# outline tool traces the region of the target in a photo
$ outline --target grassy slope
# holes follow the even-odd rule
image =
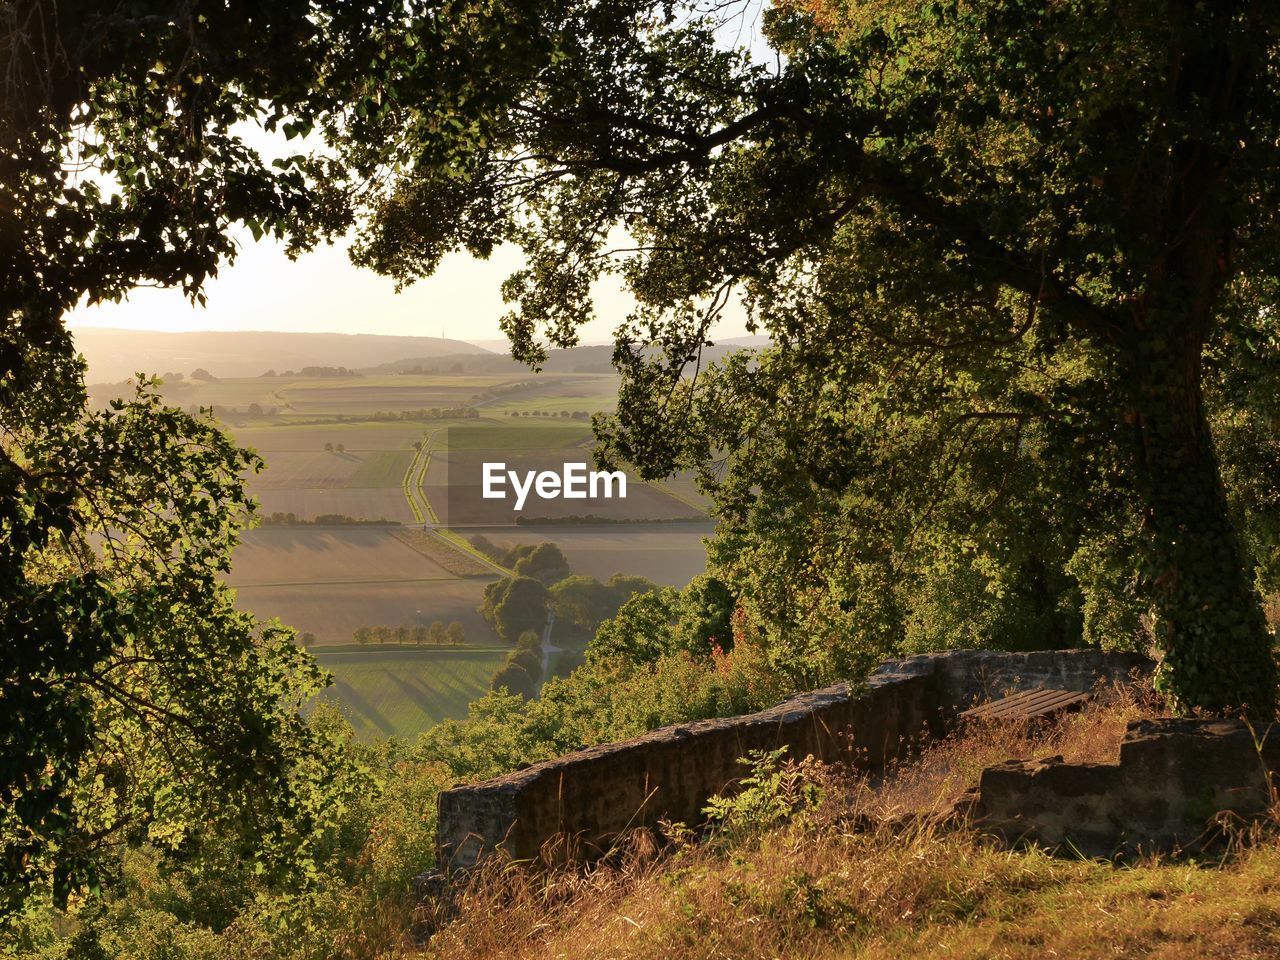
[[[1113,759],[1126,721],[1146,711],[1131,701],[1072,720],[1045,739],[1009,727],[984,731],[926,752],[923,761],[892,773],[885,785],[874,787],[821,769],[814,775],[825,791],[819,809],[785,826],[726,835],[661,856],[641,841],[609,865],[582,872],[559,870],[541,874],[494,870],[463,897],[460,916],[434,939],[430,955],[441,960],[530,957],[665,958],[896,958],[1151,957],[1280,957],[1280,841],[1272,838],[1217,863],[1146,861],[1128,866],[1051,857],[1041,850],[1003,851],[967,828],[943,830],[927,817],[904,829],[857,829],[867,813],[927,812],[973,781],[980,768],[1002,757],[1061,753],[1072,761]]]
[[[700,852],[656,870],[634,866],[629,882],[583,879],[576,890],[561,877],[558,890],[541,889],[535,897],[519,891],[499,922],[483,929],[478,921],[448,928],[435,943],[437,958],[572,957],[703,960],[715,958],[914,958],[980,960],[991,958],[1239,958],[1280,956],[1280,851],[1270,845],[1223,867],[1182,864],[1131,867],[1054,860],[1042,852],[1009,853],[988,848],[967,835],[911,837],[843,834],[829,828],[824,832],[785,830],[716,854]],[[497,915],[497,902],[486,897],[483,903]],[[569,894],[572,912],[556,900]]]
[[[406,650],[330,651],[320,648],[315,651],[319,663],[334,675],[334,685],[321,696],[339,701],[362,740],[380,735],[395,735],[412,739],[442,719],[465,717],[468,704],[488,690],[491,677],[506,658],[506,649]]]

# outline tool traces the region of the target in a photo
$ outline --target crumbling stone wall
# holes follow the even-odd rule
[[[627,830],[666,819],[696,823],[708,798],[722,791],[742,774],[738,760],[752,750],[788,747],[791,756],[845,761],[862,769],[877,770],[927,736],[940,734],[954,714],[977,698],[1046,685],[1083,692],[1100,681],[1121,680],[1134,671],[1150,671],[1150,662],[1133,655],[1084,650],[1023,653],[956,651],[918,656],[885,663],[862,685],[841,684],[792,697],[759,713],[665,727],[627,741],[592,747],[478,784],[458,786],[439,795],[437,839],[438,864],[465,869],[501,846],[515,859],[534,858],[552,838],[569,838],[576,854],[588,857],[608,849],[611,840]]]
[[[1151,660],[1138,654],[1110,652],[1091,649],[1014,652],[963,650],[926,654],[886,663],[879,670],[905,674],[938,673],[942,684],[941,695],[945,708],[958,711],[983,700],[996,699],[1012,693],[1041,687],[1084,692],[1092,689],[1099,683],[1118,684],[1149,676],[1154,666]]]
[[[1219,821],[1223,812],[1242,822],[1265,815],[1272,801],[1270,771],[1280,770],[1280,731],[1254,730],[1237,720],[1160,719],[1135,721],[1128,727],[1117,764],[1065,764],[1060,757],[1034,761],[1009,761],[984,770],[968,811],[980,826],[1011,841],[1033,841],[1053,847],[1069,845],[1090,856],[1201,849],[1219,842],[1224,836]]]

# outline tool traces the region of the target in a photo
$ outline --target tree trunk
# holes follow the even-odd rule
[[[1267,626],[1244,546],[1232,523],[1206,416],[1201,385],[1201,326],[1184,316],[1178,322],[1153,324],[1128,354],[1137,481],[1144,504],[1144,572],[1152,600],[1156,644],[1162,656],[1156,684],[1181,710],[1199,709],[1219,713],[1243,709],[1265,720],[1274,716],[1276,675],[1272,636]]]

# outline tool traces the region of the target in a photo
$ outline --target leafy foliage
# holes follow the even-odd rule
[[[822,798],[821,789],[808,774],[806,764],[785,759],[786,747],[771,751],[755,750],[739,760],[750,772],[740,780],[731,794],[712,796],[703,811],[709,823],[730,838],[738,838],[770,829],[800,813],[817,808]]]
[[[556,615],[590,636],[594,634],[602,622],[616,615],[620,607],[633,595],[655,591],[658,587],[646,578],[615,573],[604,584],[594,578],[579,575],[567,577],[551,586],[551,606]]]
[[[370,183],[358,260],[406,282],[431,272],[448,250],[518,242],[528,261],[503,287],[514,309],[503,321],[518,356],[537,364],[548,345],[571,345],[592,314],[590,286],[608,273],[622,278],[638,306],[618,332],[615,360],[625,376],[617,417],[600,424],[604,459],[638,464],[650,478],[726,456],[725,470],[704,475],[724,529],[717,566],[795,669],[812,659],[851,669],[866,653],[996,637],[1004,645],[1090,641],[1150,645],[1161,655],[1160,688],[1185,708],[1272,710],[1277,671],[1252,572],[1274,568],[1273,485],[1220,474],[1223,449],[1252,464],[1274,455],[1274,408],[1245,405],[1246,374],[1274,364],[1279,103],[1274,65],[1280,18],[1264,3],[1029,4],[1016,0],[963,4],[796,2],[765,7],[761,21],[772,58],[725,46],[723,27],[751,14],[751,3],[580,2],[491,6],[491,15],[461,25],[430,5],[408,14],[364,88],[379,106],[338,134],[344,159],[356,169],[401,171]],[[736,295],[775,346],[689,382],[712,326]]]
[[[547,619],[549,593],[540,580],[521,576],[494,581],[486,586],[480,611],[504,641],[514,644],[524,631],[535,631],[540,635]]]
[[[236,611],[221,579],[250,506],[241,475],[259,464],[210,423],[163,406],[151,383],[140,383],[134,396],[97,413],[85,405],[80,363],[34,350],[24,365],[39,374],[39,390],[6,393],[0,411],[0,628],[4,636],[0,731],[0,892],[11,909],[33,892],[49,891],[56,900],[98,882],[124,838],[147,841],[165,854],[218,869],[241,861],[263,876],[285,881],[303,871],[331,811],[346,801],[333,782],[339,761],[331,740],[301,719],[297,708],[327,681],[289,630]],[[211,834],[226,838],[220,846],[204,842]]]
[[[513,549],[508,555],[509,564],[517,575],[523,577],[530,577],[539,581],[545,586],[550,587],[571,574],[567,561],[559,547],[555,543],[545,542],[535,546],[521,545]]]

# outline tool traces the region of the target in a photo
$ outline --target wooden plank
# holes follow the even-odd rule
[[[1036,719],[1052,716],[1082,704],[1090,698],[1090,694],[1074,691],[1055,689],[1035,688],[972,708],[961,713],[961,719]]]

